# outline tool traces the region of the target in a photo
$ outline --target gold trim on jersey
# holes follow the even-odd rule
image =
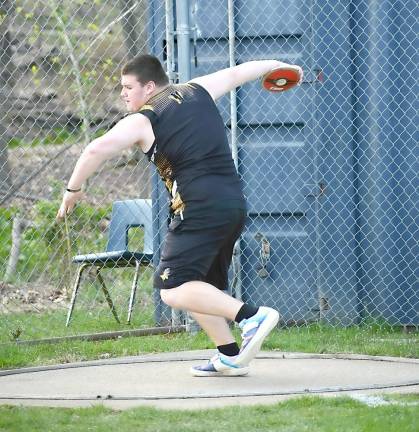
[[[171,202],[170,206],[174,214],[178,214],[182,213],[185,209],[186,206],[181,197],[180,192],[176,191],[173,197],[173,190],[174,182],[172,179],[163,177],[163,180],[168,191],[171,197]]]
[[[167,97],[175,101],[176,103],[181,104],[183,101],[183,95],[177,90],[174,91]]]
[[[144,110],[149,110],[154,112],[154,107],[151,105],[150,105],[146,104],[148,105],[144,105],[140,108],[139,112],[140,110],[140,112]]]
[[[163,155],[159,154],[154,162],[161,178],[163,180],[171,198],[170,206],[174,214],[179,214],[184,211],[186,206],[182,199],[180,194],[176,189],[173,194],[173,189],[175,181],[172,178],[173,172],[169,162]]]

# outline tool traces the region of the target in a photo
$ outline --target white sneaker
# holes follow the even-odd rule
[[[276,325],[279,320],[279,313],[274,309],[267,307],[260,307],[255,315],[251,318],[242,320],[239,324],[239,326],[242,330],[242,345],[239,353],[235,360],[235,363],[245,366],[249,364],[252,359],[256,356],[260,349],[265,338]]]
[[[191,367],[190,371],[193,376],[201,377],[222,376],[239,376],[248,375],[250,367],[240,365],[235,362],[230,360],[227,356],[217,353],[207,363],[203,365],[195,366]]]

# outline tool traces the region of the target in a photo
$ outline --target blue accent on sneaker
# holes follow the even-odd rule
[[[235,358],[229,358],[219,353],[210,359],[208,363],[201,365],[191,367],[191,374],[195,376],[240,376],[247,375],[249,371],[249,367],[234,363]]]
[[[210,359],[210,361],[206,364],[204,365],[194,366],[194,369],[207,372],[217,372],[213,364]]]
[[[254,358],[260,349],[264,340],[277,323],[279,319],[279,313],[274,309],[266,307],[260,307],[257,313],[252,317],[242,320],[239,324],[239,326],[242,330],[242,345],[235,362],[242,365],[248,365],[250,361]]]
[[[227,360],[226,356],[221,355],[220,354],[219,359],[224,365],[234,368],[239,368],[242,366],[233,363]]]
[[[261,311],[257,313],[257,314],[250,318],[242,320],[239,324],[239,328],[243,329],[242,336],[241,334],[243,340],[240,352],[242,352],[253,338],[256,334],[260,326],[268,315],[266,312]]]

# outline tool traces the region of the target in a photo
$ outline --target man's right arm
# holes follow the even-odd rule
[[[92,141],[84,150],[77,162],[67,185],[68,189],[76,191],[80,190],[85,181],[95,172],[96,172],[105,161],[121,154],[122,151],[132,147],[137,144],[145,151],[154,140],[154,134],[149,119],[138,113],[126,117],[117,123],[112,129],[102,136]],[[57,219],[62,219],[67,214],[71,212],[75,204],[82,196],[81,192],[65,192],[62,203],[57,215]]]
[[[79,189],[86,180],[107,160],[119,155],[125,150],[137,144],[141,147],[145,146],[147,141],[152,138],[148,136],[152,132],[150,122],[146,117],[140,114],[133,114],[119,121],[115,126],[102,136],[93,140],[84,150],[77,163],[67,186],[72,189]]]
[[[252,81],[264,75],[274,69],[283,66],[287,66],[288,64],[275,60],[262,60],[258,61],[251,61],[229,68],[218,71],[214,73],[192,79],[190,82],[199,84],[207,90],[214,100],[247,82]]]

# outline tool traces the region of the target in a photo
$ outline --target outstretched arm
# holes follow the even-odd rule
[[[119,154],[124,150],[138,144],[142,147],[148,144],[147,142],[155,139],[149,134],[153,134],[150,122],[146,117],[141,114],[133,114],[119,121],[112,129],[102,136],[92,141],[84,150],[76,164],[68,184],[67,188],[75,191],[79,190],[87,179],[95,172],[96,172],[105,161]],[[67,214],[71,212],[76,202],[80,200],[83,192],[79,192],[65,192],[62,203],[56,217],[59,221]]]
[[[217,72],[200,77],[195,78],[190,81],[198,84],[205,88],[210,94],[214,100],[229,92],[235,88],[245,83],[261,77],[275,68],[288,65],[288,64],[275,60],[263,60],[259,61],[251,61],[229,68],[217,71]],[[300,74],[302,77],[302,69]]]

